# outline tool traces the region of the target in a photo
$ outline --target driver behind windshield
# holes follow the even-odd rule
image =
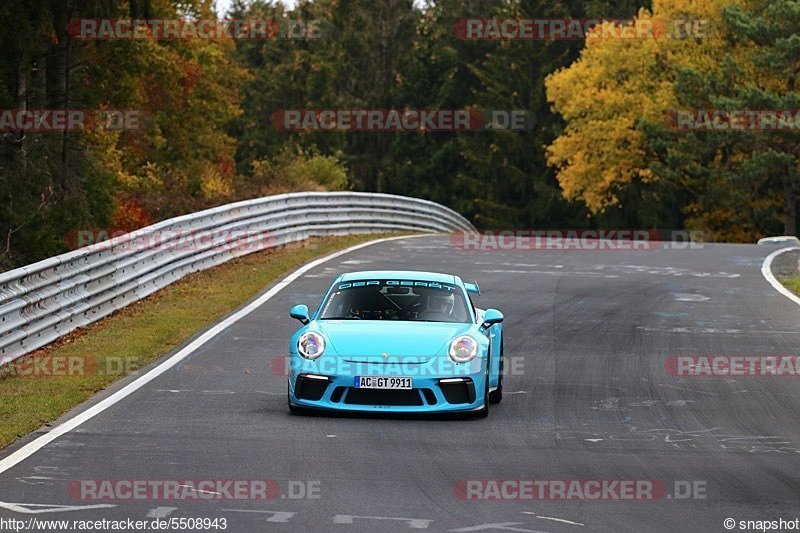
[[[454,294],[449,294],[437,292],[432,292],[428,297],[427,310],[420,314],[420,318],[424,320],[429,319],[445,320],[453,318],[453,312],[455,300]]]
[[[436,288],[415,286],[401,287],[385,282],[377,282],[373,285],[365,285],[363,280],[344,284],[336,290],[332,291],[322,310],[321,319],[358,320],[393,320],[447,322],[465,322],[469,320],[468,307],[462,293],[458,291],[456,286],[436,282]]]

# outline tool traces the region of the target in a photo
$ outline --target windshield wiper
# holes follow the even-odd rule
[[[336,317],[322,317],[322,320],[362,320],[362,318],[357,316],[340,316]]]

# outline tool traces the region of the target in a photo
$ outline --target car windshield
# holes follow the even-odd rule
[[[469,309],[459,285],[427,281],[405,280],[360,280],[337,283],[324,303],[320,315],[321,319],[362,320],[387,320],[470,323]]]

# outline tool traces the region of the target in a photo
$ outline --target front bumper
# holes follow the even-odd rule
[[[311,409],[350,412],[417,413],[451,413],[475,411],[485,406],[486,368],[486,359],[478,357],[469,363],[458,365],[453,362],[435,365],[362,364],[340,365],[336,372],[323,372],[325,365],[292,355],[289,376],[289,403],[294,406]],[[413,381],[413,388],[408,390],[368,389],[354,387],[355,376],[411,377]]]

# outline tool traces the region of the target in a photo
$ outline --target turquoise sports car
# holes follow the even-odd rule
[[[479,294],[479,287],[450,274],[408,271],[366,271],[343,274],[334,281],[315,313],[311,316],[306,305],[295,305],[289,315],[303,323],[289,341],[288,405],[292,412],[315,410],[327,411],[399,413],[467,413],[482,417],[488,415],[489,404],[501,402],[503,371],[503,314],[495,309],[480,310],[473,305],[470,294]]]

